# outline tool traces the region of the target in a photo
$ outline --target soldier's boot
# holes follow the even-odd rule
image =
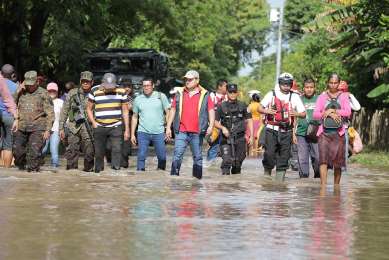
[[[90,162],[86,160],[84,160],[84,166],[83,171],[86,172],[92,172],[94,169],[94,164],[93,160],[92,162]]]
[[[198,178],[196,179],[201,179],[202,177],[202,167],[198,165],[193,165],[192,176]]]
[[[235,166],[236,167],[232,167],[231,172],[233,174],[240,174],[241,172],[241,167]]]
[[[264,168],[264,175],[267,176],[271,176],[272,169]]]
[[[66,170],[77,169],[78,169],[78,165],[76,165],[72,163],[68,163],[66,167]]]
[[[179,176],[180,169],[181,165],[181,163],[176,161],[174,161],[172,162],[171,171],[171,175],[174,176]]]
[[[158,164],[157,169],[161,170],[165,170],[166,168],[166,160],[163,160],[159,161],[158,159]]]
[[[276,170],[276,175],[275,177],[276,181],[281,182],[283,182],[285,178],[286,172],[286,170]]]

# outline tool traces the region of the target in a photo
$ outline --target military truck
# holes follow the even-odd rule
[[[138,95],[142,92],[142,80],[147,77],[154,78],[156,89],[168,95],[170,89],[174,87],[175,80],[169,77],[169,62],[166,54],[158,52],[153,49],[138,49],[116,48],[109,48],[102,50],[97,50],[92,52],[86,56],[87,62],[87,69],[94,73],[95,83],[100,84],[102,78],[104,74],[109,72],[115,74],[119,81],[131,80],[133,87],[133,92],[135,96]]]

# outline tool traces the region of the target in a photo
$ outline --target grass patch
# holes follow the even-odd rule
[[[350,162],[352,163],[356,163],[370,167],[383,169],[381,168],[388,169],[389,171],[389,152],[381,151],[368,148],[364,149],[362,153],[355,155],[350,158]]]

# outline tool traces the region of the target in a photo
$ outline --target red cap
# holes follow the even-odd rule
[[[299,94],[300,92],[296,79],[295,81],[294,79],[291,87],[291,91]]]
[[[338,86],[338,90],[344,92],[349,92],[348,85],[346,81],[340,81],[339,85]]]

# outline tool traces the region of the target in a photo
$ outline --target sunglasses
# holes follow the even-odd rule
[[[236,90],[232,90],[228,91],[228,93],[232,93],[235,94],[239,92]]]
[[[185,80],[184,78],[185,82],[191,82],[195,80],[197,78],[185,78]]]

